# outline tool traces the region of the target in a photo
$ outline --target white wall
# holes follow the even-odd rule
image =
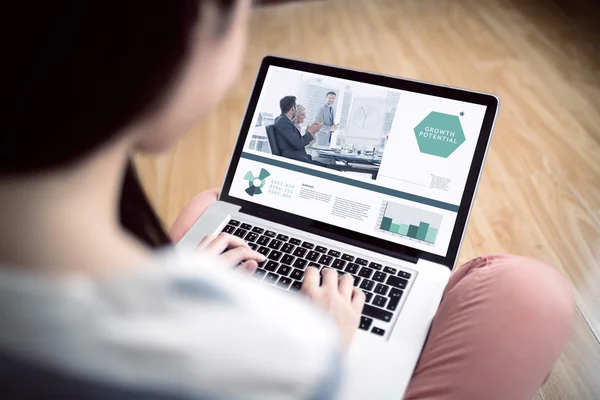
[[[346,86],[350,86],[353,92],[353,97],[379,97],[386,98],[386,93],[389,89],[364,83],[346,80],[275,67],[270,67],[266,77],[265,81],[257,107],[257,112],[268,112],[276,115],[280,115],[279,100],[286,95],[292,95],[299,96],[300,94],[302,80],[310,79],[318,77],[322,78],[324,83],[330,86],[339,88],[336,103],[337,112],[336,119],[340,119],[341,109],[341,104],[343,104],[343,90]]]

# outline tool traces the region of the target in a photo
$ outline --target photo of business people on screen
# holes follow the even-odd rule
[[[358,82],[282,69],[276,69],[268,73],[259,99],[248,149],[332,170],[339,171],[354,178],[371,180],[376,178],[395,115],[400,93],[390,89]]]

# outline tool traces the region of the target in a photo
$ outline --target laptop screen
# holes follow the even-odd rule
[[[441,256],[447,254],[487,106],[275,66],[270,66],[267,71],[241,155],[230,186],[229,196]]]

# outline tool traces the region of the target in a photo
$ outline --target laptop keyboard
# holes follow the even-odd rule
[[[314,267],[321,271],[326,267],[336,269],[339,275],[350,274],[354,279],[354,286],[360,288],[366,295],[365,305],[362,312],[359,328],[380,336],[385,336],[391,328],[394,317],[399,313],[400,305],[414,273],[408,272],[396,266],[387,266],[352,253],[337,250],[257,226],[231,219],[222,231],[244,239],[252,249],[266,256],[266,260],[260,265],[251,278],[285,290],[300,291],[306,268]]]

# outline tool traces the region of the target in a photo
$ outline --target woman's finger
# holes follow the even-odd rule
[[[320,280],[319,273],[317,269],[313,267],[308,267],[306,271],[304,280],[302,284],[302,291],[307,294],[312,294],[318,289]]]
[[[197,248],[197,250],[204,250],[211,242],[215,240],[216,236],[214,235],[208,235],[204,237],[198,245]]]
[[[237,248],[230,250],[219,258],[223,260],[227,263],[232,265],[236,265],[244,261],[253,260],[257,262],[261,262],[266,259],[264,255],[260,254],[247,247],[237,247]]]
[[[231,249],[239,247],[249,248],[246,242],[240,238],[226,233],[221,233],[210,243],[208,245],[205,250],[214,254],[219,254],[223,253],[227,249]]]
[[[353,283],[354,281],[353,277],[349,274],[345,274],[339,278],[338,287],[340,294],[345,298],[349,300],[351,299],[353,288]]]
[[[248,277],[252,276],[258,267],[258,263],[254,260],[249,260],[244,262],[243,262],[237,270],[238,271],[243,275],[247,276]]]
[[[330,290],[332,289],[336,289],[337,291],[338,281],[338,277],[337,273],[338,272],[333,269],[329,268],[323,268],[322,271],[323,279],[322,286]]]
[[[363,309],[366,297],[363,291],[355,287],[352,291],[352,298],[351,303],[352,307],[357,313],[361,313]]]

